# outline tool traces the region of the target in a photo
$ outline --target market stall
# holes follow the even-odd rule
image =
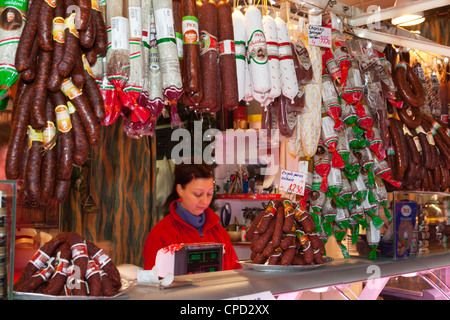
[[[410,270],[420,272],[447,266],[448,190],[450,183],[450,130],[448,125],[449,63],[450,49],[385,22],[398,12],[388,9],[373,14],[333,1],[263,1],[255,3],[203,0],[54,1],[35,0],[17,5],[5,2],[2,12],[13,7],[24,19],[15,27],[1,29],[0,98],[10,108],[12,133],[6,152],[5,178],[18,184],[17,194],[8,188],[7,197],[46,207],[59,207],[57,228],[48,234],[20,233],[30,247],[36,242],[40,250],[13,273],[16,233],[25,224],[17,223],[15,205],[5,205],[14,222],[9,224],[8,298],[51,298],[55,296],[129,298],[157,299],[162,290],[145,288],[139,278],[143,263],[142,252],[145,237],[163,215],[157,210],[157,192],[169,183],[157,179],[157,151],[158,129],[167,124],[171,130],[164,143],[183,137],[170,156],[175,163],[196,156],[213,161],[217,212],[224,227],[245,247],[242,270],[222,273],[224,280],[211,288],[217,294],[204,297],[223,299],[269,290],[275,295],[368,280],[362,271],[370,264],[384,269],[380,278],[388,278]],[[206,284],[210,275],[168,277],[163,284],[184,283],[159,298],[188,298],[191,289],[202,298],[202,288],[195,285],[197,278]],[[295,273],[297,281],[283,288],[284,270]],[[349,271],[359,267],[357,274],[338,283],[338,275]],[[123,282],[127,264],[135,267],[132,279]],[[231,281],[238,289],[226,295],[219,292]],[[428,9],[449,6],[442,1],[430,1]],[[248,279],[262,284],[257,288],[243,288]],[[149,269],[145,276],[161,285],[157,277]],[[330,274],[330,280],[319,282],[324,274]],[[78,278],[73,266],[81,270]],[[83,284],[74,290],[72,283]],[[164,158],[165,169],[171,169]]]

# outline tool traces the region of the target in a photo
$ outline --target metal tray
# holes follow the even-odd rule
[[[244,266],[245,266],[256,271],[269,272],[297,272],[306,271],[312,269],[319,268],[335,260],[331,257],[324,257],[324,264],[300,265],[290,265],[286,266],[282,265],[255,264],[250,261],[252,260],[241,260],[237,262]]]
[[[137,284],[138,282],[125,279],[121,279],[122,287],[116,295],[107,297],[108,296],[59,296],[49,295],[38,293],[19,292],[13,291],[13,299],[16,300],[112,300],[124,294]]]

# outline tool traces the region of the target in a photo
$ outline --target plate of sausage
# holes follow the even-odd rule
[[[324,257],[324,264],[296,265],[280,265],[258,264],[252,263],[251,260],[239,260],[238,262],[244,267],[250,268],[255,271],[270,272],[299,272],[317,268],[321,267],[334,261],[333,257]]]

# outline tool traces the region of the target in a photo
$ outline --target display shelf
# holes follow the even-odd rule
[[[238,193],[240,194],[217,194],[217,199],[224,200],[277,200],[281,198],[281,194],[244,194]]]
[[[160,291],[160,289],[137,285],[119,299],[165,300],[180,299],[197,299],[201,300],[230,299],[235,297],[269,291],[275,296],[291,292],[297,292],[326,287],[335,287],[352,283],[371,281],[371,285],[367,285],[358,299],[375,299],[383,289],[389,279],[403,274],[418,273],[427,273],[435,269],[450,267],[450,255],[446,253],[412,259],[397,261],[389,259],[370,260],[362,258],[342,259],[337,259],[331,263],[319,268],[301,272],[262,272],[245,269],[198,274],[175,276],[175,281],[189,281],[192,285]]]

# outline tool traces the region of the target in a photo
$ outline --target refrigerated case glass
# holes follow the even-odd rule
[[[4,180],[0,180],[0,299],[12,299],[13,293],[14,265],[15,243],[16,211],[17,189],[17,185],[15,181]]]
[[[392,221],[388,221],[383,215],[384,224],[380,229],[380,239],[377,249],[377,258],[385,258],[397,260],[414,258],[422,256],[446,252],[449,247],[450,225],[449,214],[450,194],[437,192],[408,191],[395,191],[388,193],[389,202],[388,209],[392,217]],[[368,244],[366,230],[360,230],[360,234],[356,243],[352,243],[350,235],[347,238],[350,256],[369,257],[371,249]]]

